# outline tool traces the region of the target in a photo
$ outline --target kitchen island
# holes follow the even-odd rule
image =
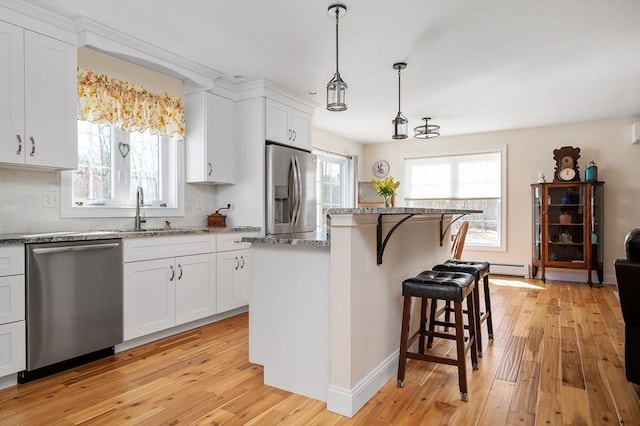
[[[354,209],[329,209],[330,226],[326,235],[321,234],[314,237],[284,236],[248,238],[254,249],[254,274],[250,294],[249,361],[263,365],[265,384],[327,402],[327,410],[351,417],[397,372],[402,304],[401,281],[448,259],[450,251],[450,239],[447,230],[451,220],[476,211],[415,208],[358,208]]]

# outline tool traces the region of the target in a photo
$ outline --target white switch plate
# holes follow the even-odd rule
[[[42,203],[43,207],[59,207],[59,193],[56,191],[44,191],[42,194]]]

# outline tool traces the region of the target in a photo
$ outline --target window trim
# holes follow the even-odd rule
[[[62,218],[133,218],[135,214],[135,206],[127,207],[105,207],[101,206],[83,207],[76,207],[72,205],[72,171],[64,171],[60,173],[61,187],[60,213]],[[142,211],[146,217],[185,217],[185,150],[184,139],[180,137],[175,137],[176,149],[176,159],[175,176],[170,176],[166,179],[175,179],[176,183],[176,197],[177,207],[143,207]]]
[[[466,155],[483,154],[499,152],[501,163],[501,186],[500,190],[501,194],[500,201],[501,199],[500,213],[501,217],[500,224],[500,245],[495,247],[474,245],[470,243],[465,244],[465,249],[476,251],[499,252],[507,252],[507,163],[507,145],[506,145],[471,148],[441,148],[429,150],[403,153],[400,156],[400,176],[405,176],[405,160],[426,157],[440,157]],[[402,204],[405,204],[405,189],[400,184],[398,195]]]

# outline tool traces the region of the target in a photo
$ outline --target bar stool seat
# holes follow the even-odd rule
[[[436,265],[432,268],[434,271],[457,272],[464,272],[474,275],[476,284],[476,309],[477,341],[478,353],[481,358],[483,351],[481,327],[482,323],[486,322],[488,335],[489,340],[493,340],[493,328],[491,312],[491,303],[489,283],[490,263],[486,262],[465,261],[461,260],[451,259],[442,264]],[[442,325],[446,326],[450,321],[450,313],[452,309],[447,301],[443,310],[437,311],[436,303],[432,304],[430,314],[429,326],[432,331],[434,325]],[[481,312],[479,300],[480,280],[483,280],[483,290],[485,306],[485,312]],[[437,321],[437,318],[443,313],[445,313],[445,322]],[[430,339],[427,346],[430,347],[433,339]]]
[[[475,276],[467,273],[431,271],[423,271],[415,277],[404,280],[402,284],[403,306],[403,312],[397,382],[397,387],[403,387],[406,370],[407,359],[413,359],[457,366],[458,370],[459,385],[462,401],[468,401],[468,391],[466,373],[466,355],[470,350],[473,371],[477,369],[477,353],[475,333]],[[438,298],[453,303],[455,333],[441,333],[426,329],[426,311],[428,300],[434,303]],[[434,355],[425,352],[425,337],[437,337],[456,341],[456,358]],[[411,307],[413,296],[422,300],[421,308],[420,327],[414,334],[409,337]],[[467,305],[467,313],[469,325],[468,332],[468,339],[465,344],[463,308],[462,303],[466,299]],[[410,352],[409,348],[419,337],[418,352]]]

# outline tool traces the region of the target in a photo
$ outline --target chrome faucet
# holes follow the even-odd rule
[[[143,207],[144,201],[144,194],[142,186],[138,186],[136,193],[136,207],[135,220],[134,231],[138,231],[142,230],[141,225],[142,223],[146,223],[146,219],[140,216],[140,208]]]

